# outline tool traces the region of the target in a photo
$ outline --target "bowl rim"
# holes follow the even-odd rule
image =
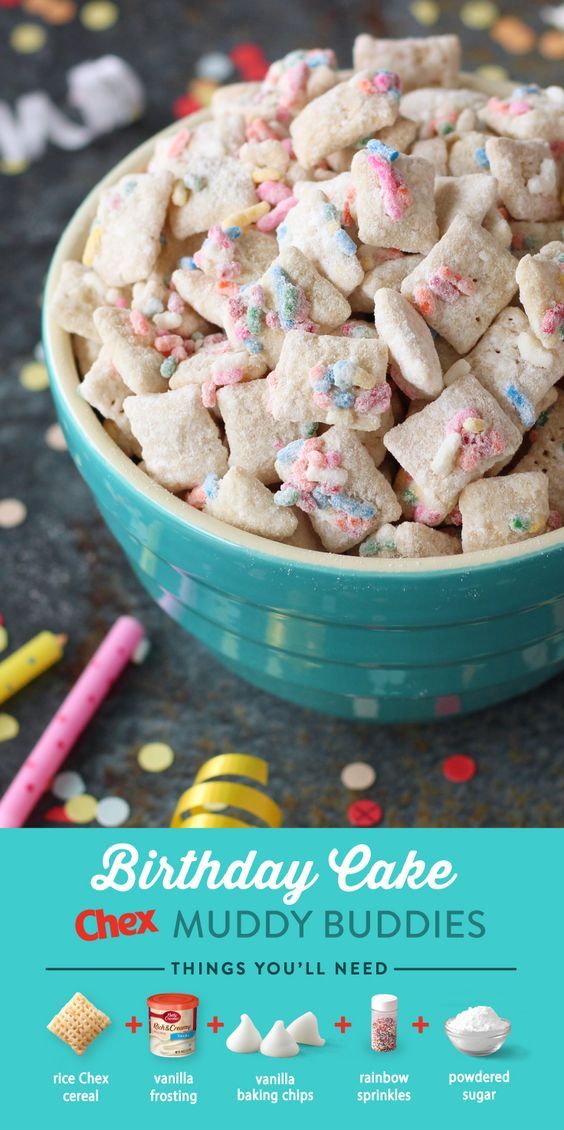
[[[499,1017],[500,1027],[494,1031],[457,1032],[450,1027],[451,1023],[456,1017],[449,1017],[444,1024],[444,1029],[449,1038],[477,1040],[486,1038],[492,1040],[498,1039],[501,1037],[506,1038],[511,1030],[511,1022],[506,1018]]]
[[[191,530],[215,543],[227,544],[234,550],[286,569],[290,567],[319,576],[319,572],[366,580],[371,576],[418,576],[440,574],[463,574],[468,578],[481,568],[509,565],[537,556],[545,558],[564,549],[564,527],[519,543],[465,554],[413,559],[387,559],[365,558],[301,548],[251,534],[222,522],[191,507],[151,479],[124,453],[105,431],[93,408],[77,394],[80,378],[72,347],[71,335],[56,324],[51,311],[52,298],[64,260],[80,259],[86,236],[95,213],[100,194],[122,176],[145,168],[157,140],[172,134],[183,126],[198,125],[210,118],[210,111],[204,110],[175,121],[143,142],[116,164],[90,191],[64,228],[50,261],[43,294],[42,333],[45,357],[50,379],[75,427],[108,469],[126,482],[133,494],[139,495],[157,518],[173,524],[181,536],[188,536]],[[488,94],[507,92],[513,84],[497,83],[462,73],[465,84]]]

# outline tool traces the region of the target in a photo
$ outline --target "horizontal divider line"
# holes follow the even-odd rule
[[[112,971],[119,972],[149,972],[166,971],[166,967],[45,967],[45,971],[59,971],[88,972],[97,971],[108,972]]]
[[[421,972],[425,971],[436,972],[466,972],[470,971],[483,972],[517,972],[517,967],[394,967],[394,972]]]

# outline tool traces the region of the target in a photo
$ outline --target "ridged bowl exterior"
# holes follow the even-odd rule
[[[236,531],[192,510],[146,478],[112,443],[93,412],[76,393],[78,379],[69,337],[49,317],[49,303],[63,259],[80,255],[102,181],[71,220],[53,258],[45,295],[44,340],[53,396],[69,450],[108,527],[125,552],[138,578],[164,611],[209,647],[224,664],[253,684],[300,705],[348,718],[390,722],[424,720],[472,711],[503,701],[538,685],[564,668],[564,533],[545,535],[522,545],[470,556],[413,562],[369,561],[300,551]],[[145,165],[151,143],[144,145],[113,171],[107,181]]]

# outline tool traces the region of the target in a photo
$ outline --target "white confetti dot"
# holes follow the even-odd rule
[[[130,806],[123,798],[117,797],[107,797],[99,800],[96,811],[96,819],[99,824],[105,827],[116,827],[124,824],[130,816]]]
[[[376,772],[372,766],[363,762],[350,763],[344,767],[341,773],[341,781],[345,788],[356,791],[366,790],[372,786],[376,779]]]
[[[8,529],[16,527],[25,521],[27,514],[27,509],[24,503],[16,499],[7,498],[0,501],[0,528]]]
[[[225,54],[218,52],[210,52],[200,57],[196,64],[195,70],[197,77],[220,83],[229,77],[233,71],[233,64],[229,57]]]
[[[55,797],[61,800],[67,800],[75,796],[82,795],[85,791],[85,784],[81,776],[77,773],[73,771],[66,771],[57,775],[52,782],[51,790]]]
[[[151,649],[151,643],[147,636],[144,636],[135,649],[132,655],[132,662],[137,665],[143,664],[147,657]]]

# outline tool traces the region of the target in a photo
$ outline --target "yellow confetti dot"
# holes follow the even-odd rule
[[[8,634],[5,627],[2,625],[0,625],[0,652],[4,651],[8,645]]]
[[[84,793],[84,794],[74,796],[67,800],[64,806],[65,813],[72,822],[78,824],[86,824],[91,822],[95,819],[98,804],[97,800],[92,795]]]
[[[39,25],[24,23],[15,26],[10,35],[10,45],[14,51],[25,54],[29,53],[33,53],[41,49],[44,45],[46,41],[46,30]]]
[[[491,27],[499,16],[499,11],[496,5],[487,0],[471,0],[471,2],[464,4],[460,13],[460,19],[465,26],[471,29],[481,30]]]
[[[0,742],[8,740],[17,736],[19,729],[19,724],[16,718],[8,714],[0,714]]]
[[[5,159],[0,162],[0,171],[2,174],[11,176],[18,175],[26,171],[29,166],[29,163],[23,159],[19,160],[15,159]]]
[[[209,106],[214,92],[217,88],[218,84],[210,80],[204,79],[196,79],[190,83],[188,91],[202,106]]]
[[[161,772],[169,768],[173,763],[175,756],[173,750],[168,744],[159,742],[152,742],[145,745],[140,748],[137,755],[137,759],[141,768],[148,772]]]
[[[414,19],[423,26],[431,26],[437,22],[440,16],[440,9],[438,4],[432,0],[416,0],[411,4],[409,9]]]
[[[15,528],[23,523],[27,516],[27,509],[24,503],[17,499],[10,498],[0,499],[0,528],[7,529]]]
[[[84,26],[89,30],[96,31],[103,31],[109,29],[116,23],[119,18],[119,10],[116,4],[109,2],[109,0],[92,0],[92,2],[86,3],[80,11],[79,17]]]
[[[488,64],[476,68],[476,73],[487,79],[494,81],[501,81],[509,79],[508,71],[504,67],[493,64]]]
[[[23,366],[20,372],[19,379],[23,387],[31,391],[41,391],[47,388],[49,384],[48,372],[46,366],[41,362],[32,361]]]

